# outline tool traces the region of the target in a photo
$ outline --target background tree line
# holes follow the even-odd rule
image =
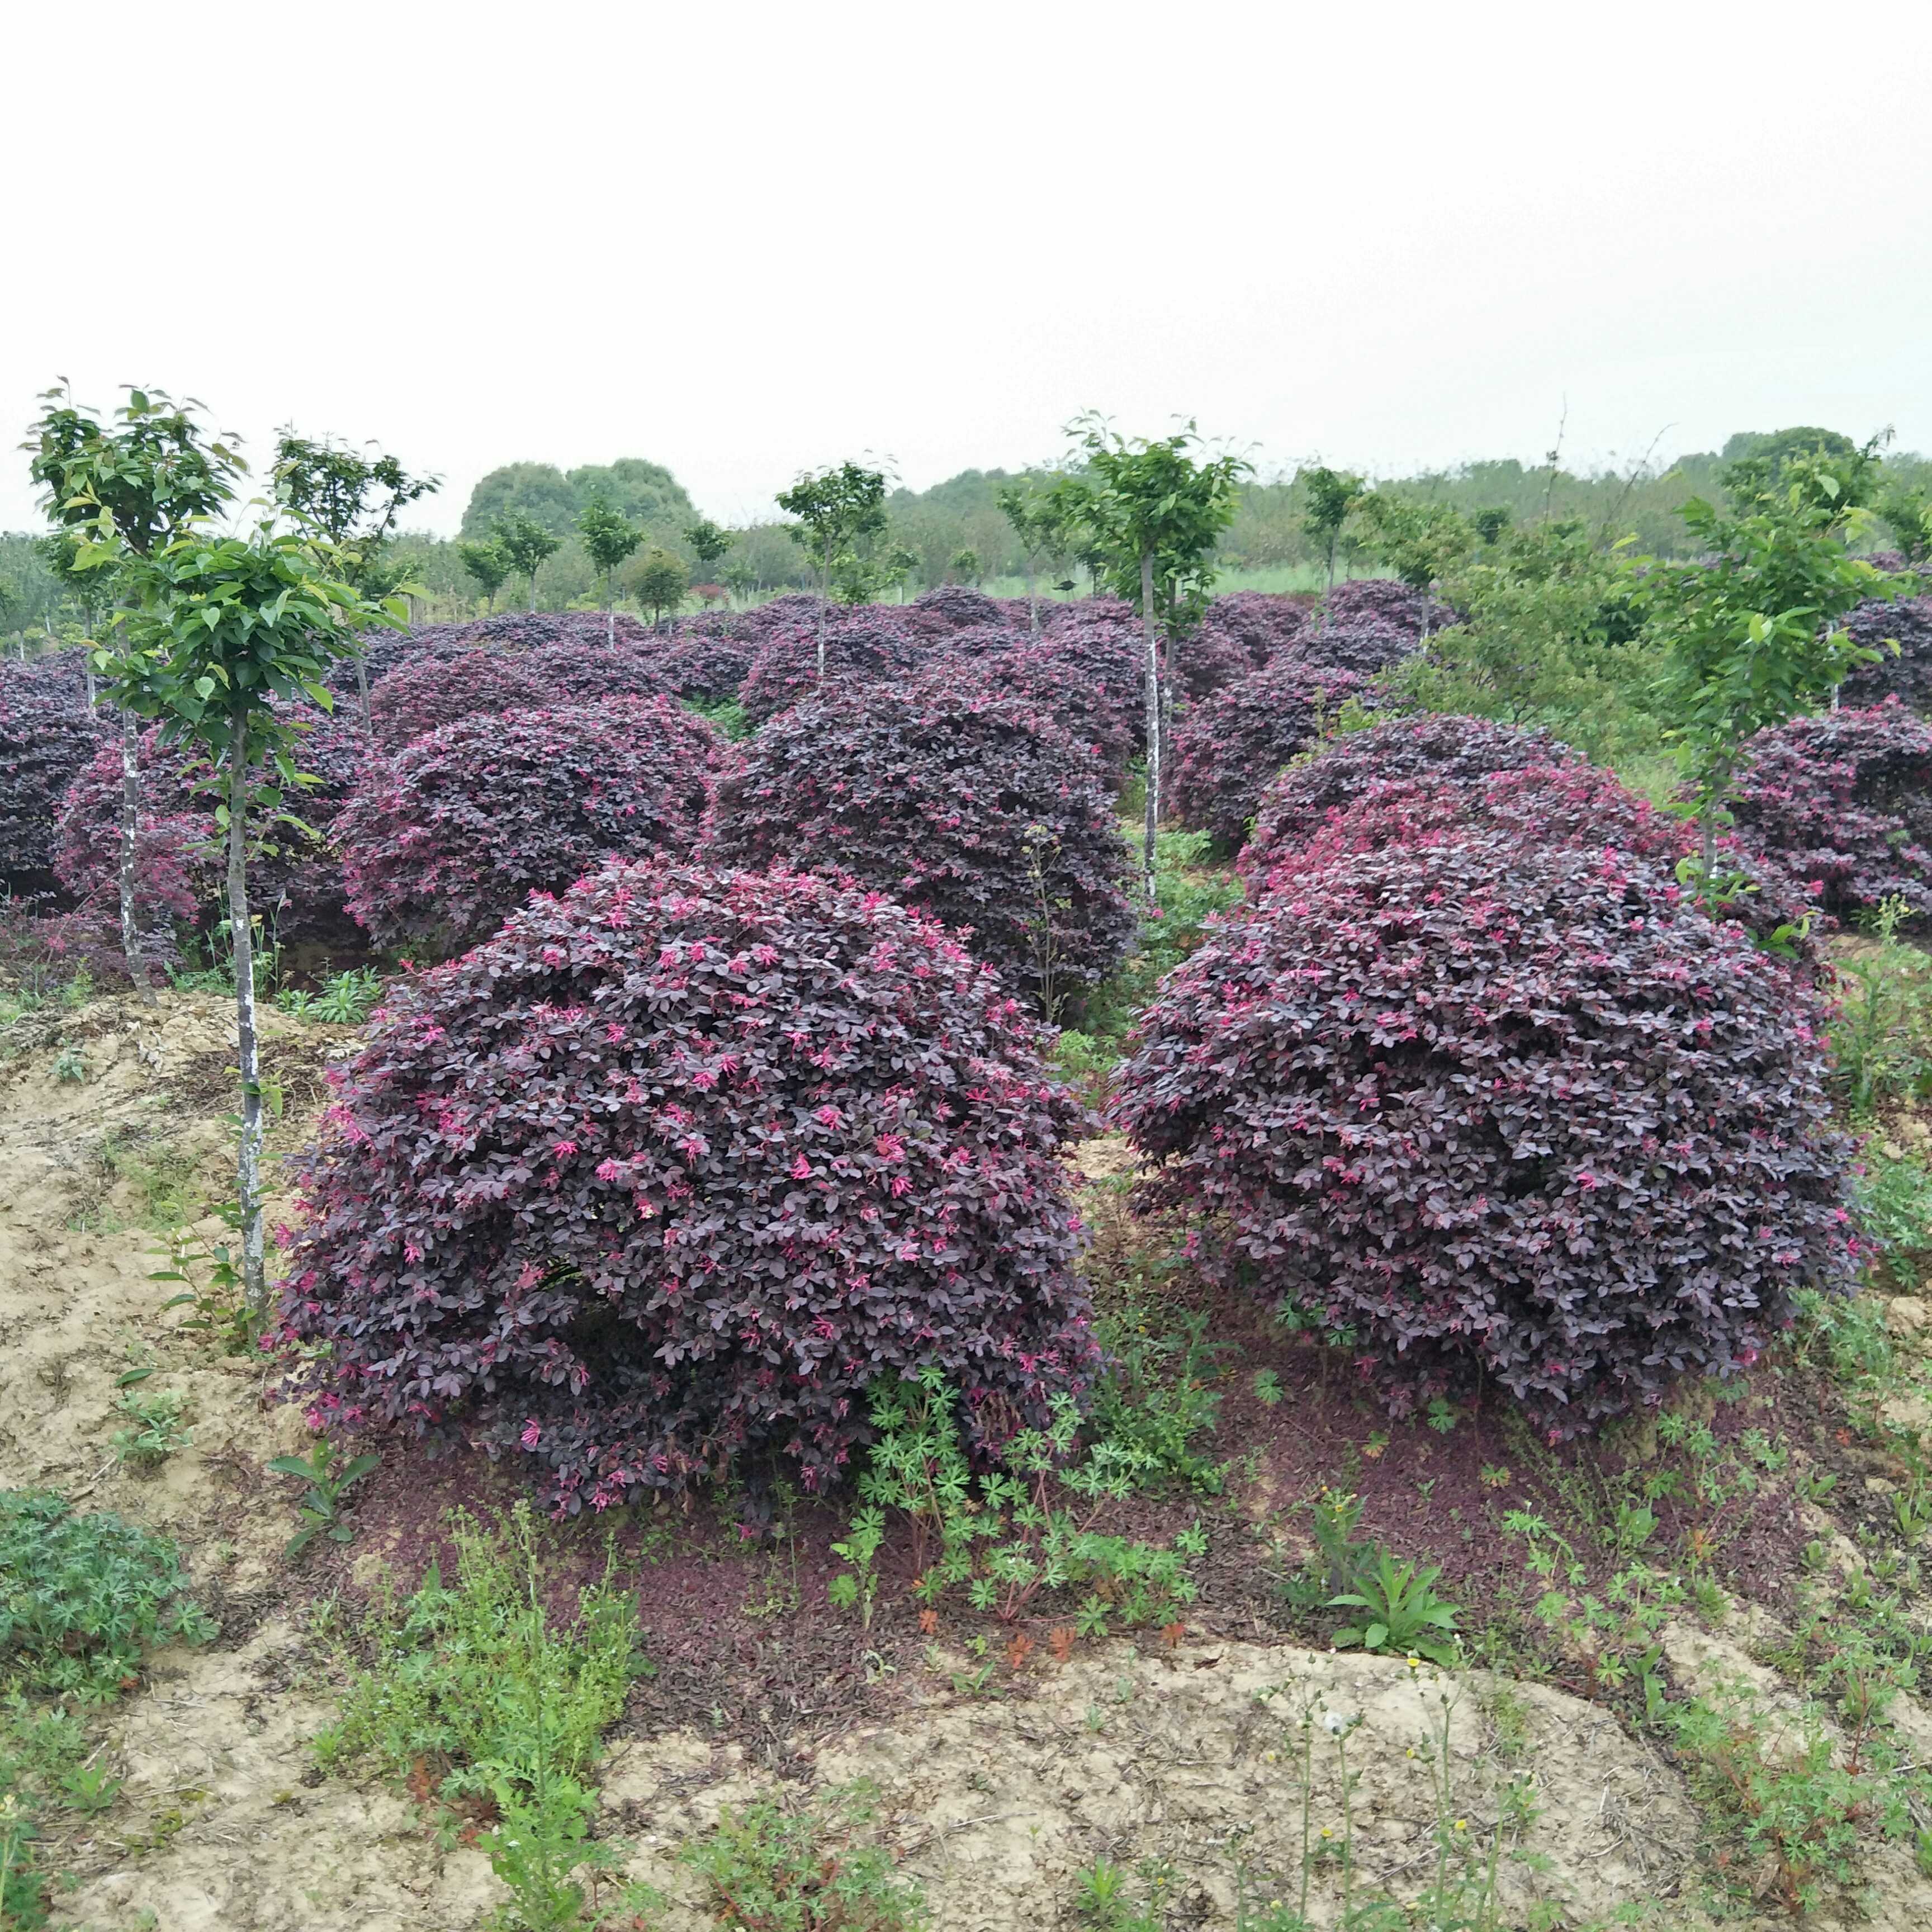
[[[1835,433],[1801,429],[1733,435],[1720,451],[1690,454],[1669,465],[1588,472],[1504,458],[1375,482],[1316,466],[1246,482],[1214,558],[1224,587],[1318,587],[1325,577],[1331,536],[1335,569],[1344,575],[1388,570],[1386,534],[1331,488],[1339,482],[1390,502],[1438,506],[1492,530],[1566,520],[1596,546],[1630,536],[1637,552],[1666,558],[1695,554],[1698,541],[1677,512],[1687,496],[1709,497],[1731,464],[1792,437],[1852,447]],[[611,570],[610,588],[619,604],[648,611],[680,569],[688,586],[716,583],[739,604],[816,584],[812,562],[776,517],[728,532],[729,548],[707,557],[692,534],[707,526],[670,470],[642,458],[562,470],[552,464],[518,461],[492,471],[474,486],[456,539],[404,530],[393,543],[394,559],[419,590],[414,614],[423,622],[472,616],[484,607],[483,588],[465,563],[462,547],[488,545],[494,532],[524,519],[555,541],[528,585],[520,566],[505,572],[492,607],[529,600],[544,610],[602,605],[604,573],[586,546],[580,520],[598,504],[639,532],[638,547]],[[881,595],[911,596],[949,581],[1015,589],[1027,574],[1028,556],[998,499],[1017,483],[1046,488],[1052,479],[1044,470],[968,470],[920,492],[899,487],[886,496],[886,529],[874,548],[902,572]],[[89,616],[41,536],[0,534],[0,635],[16,652],[33,641],[84,634]],[[1894,452],[1881,458],[1881,500],[1932,494],[1932,458]],[[1092,588],[1092,574],[1078,559],[1036,558],[1041,585]],[[1324,479],[1341,520],[1324,520]]]

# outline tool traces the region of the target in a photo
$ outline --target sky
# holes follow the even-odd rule
[[[19,440],[52,381],[103,404],[134,382],[196,398],[260,459],[279,425],[377,444],[446,481],[421,524],[452,532],[476,478],[507,460],[664,462],[705,513],[731,523],[762,517],[799,471],[868,453],[918,488],[964,470],[1052,460],[1076,413],[1098,409],[1128,434],[1162,435],[1187,418],[1271,472],[1314,457],[1382,476],[1499,455],[1588,467],[1715,447],[1732,431],[1814,422],[1932,450],[1932,6],[1876,0],[1845,16],[1751,0],[1620,7],[1214,4],[779,5],[309,4],[208,0],[185,13],[111,1],[12,11],[0,156],[12,203],[0,340],[0,529],[39,525]]]

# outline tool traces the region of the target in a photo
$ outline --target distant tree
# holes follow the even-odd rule
[[[529,610],[536,610],[536,576],[542,565],[561,547],[560,539],[540,524],[523,515],[514,515],[497,524],[492,534],[494,544],[508,560],[512,573],[526,574],[529,580]]]
[[[1852,640],[1838,620],[1863,599],[1896,594],[1892,581],[1847,548],[1871,520],[1858,500],[1869,486],[1875,443],[1850,453],[1793,454],[1783,460],[1777,489],[1757,481],[1744,507],[1729,514],[1695,497],[1679,510],[1704,553],[1690,562],[1654,564],[1643,580],[1644,600],[1666,652],[1658,696],[1688,752],[1702,839],[1702,890],[1715,892],[1715,840],[1732,794],[1744,742],[1760,730],[1783,723],[1832,697],[1846,672],[1878,654]]]
[[[94,410],[75,404],[64,383],[42,394],[46,406],[29,432],[30,474],[46,493],[45,504],[52,523],[74,540],[73,568],[80,572],[145,561],[172,542],[193,523],[232,500],[245,466],[222,440],[205,431],[191,400],[178,406],[166,393],[134,388],[108,422]],[[138,716],[124,706],[121,752],[122,776],[118,878],[122,953],[130,977],[150,1004],[154,994],[140,956],[136,914],[136,852],[141,806]]]
[[[115,605],[120,582],[119,568],[112,562],[98,558],[89,567],[82,568],[78,560],[85,542],[71,530],[58,530],[36,541],[36,552],[61,590],[78,606],[88,639],[99,642]],[[98,681],[90,655],[85,674],[88,705],[91,710],[97,701]]]
[[[667,550],[655,547],[645,554],[640,568],[632,580],[632,590],[640,604],[652,613],[653,624],[661,623],[667,611],[674,610],[683,599],[689,584],[688,568],[682,559]]]
[[[709,520],[700,518],[686,528],[684,536],[698,561],[700,571],[708,578],[716,574],[716,567],[731,549],[736,540],[734,533],[724,529]]]
[[[1472,514],[1470,521],[1484,544],[1492,547],[1497,544],[1512,522],[1512,512],[1508,506],[1497,506],[1479,509]]]
[[[1467,559],[1475,547],[1475,533],[1468,520],[1446,503],[1416,502],[1385,489],[1366,493],[1355,500],[1354,512],[1366,530],[1370,554],[1392,568],[1403,583],[1424,593],[1423,627],[1425,639],[1429,628],[1428,592]]]
[[[333,548],[307,535],[263,526],[247,537],[224,537],[194,526],[130,566],[138,592],[122,650],[97,655],[112,695],[130,714],[158,721],[164,740],[190,742],[213,763],[224,783],[230,932],[236,985],[242,1108],[237,1171],[244,1289],[250,1316],[260,1324],[268,1312],[260,1171],[266,1094],[261,1073],[256,1018],[253,925],[248,890],[246,830],[252,816],[281,812],[286,794],[299,782],[293,760],[302,728],[290,722],[285,706],[298,700],[328,710],[327,675],[341,657],[357,653],[357,628],[374,620],[401,624],[400,604],[381,609],[332,572]]]
[[[1924,488],[1893,484],[1883,492],[1876,506],[1878,513],[1889,527],[1897,544],[1910,563],[1917,565],[1932,558],[1932,502]]]
[[[949,574],[957,582],[976,586],[982,580],[985,573],[979,554],[971,547],[963,547],[954,553],[949,562]]]
[[[396,458],[368,445],[370,454],[362,454],[329,439],[314,442],[285,428],[279,434],[272,478],[277,500],[328,540],[332,549],[331,568],[335,576],[367,598],[384,598],[402,588],[408,574],[391,548],[396,524],[403,510],[441,488],[440,476],[411,477]],[[359,652],[354,656],[361,712],[365,730],[370,728],[370,711],[366,666]]]
[[[722,584],[740,598],[749,598],[760,586],[760,577],[755,565],[747,557],[740,556],[727,562],[719,574]]]
[[[568,471],[566,478],[579,509],[592,500],[604,501],[630,521],[640,525],[677,527],[695,518],[694,508],[686,491],[667,466],[640,458],[628,458],[604,465],[582,466]]]
[[[887,546],[880,554],[880,589],[895,590],[903,602],[905,586],[911,574],[919,567],[921,560],[917,552],[904,544],[894,543]]]
[[[1143,860],[1145,890],[1150,904],[1156,904],[1156,841],[1163,779],[1168,686],[1176,640],[1204,609],[1215,577],[1214,550],[1236,512],[1239,483],[1252,470],[1246,460],[1231,454],[1208,457],[1192,422],[1174,436],[1160,440],[1123,439],[1091,412],[1071,425],[1084,475],[1063,478],[1049,494],[1065,528],[1078,532],[1108,574],[1116,593],[1137,604],[1144,626],[1147,776]]]
[[[486,598],[486,611],[494,608],[494,596],[512,573],[512,562],[499,543],[490,541],[478,542],[458,542],[457,552],[464,571],[476,582]]]
[[[593,501],[579,513],[575,525],[590,559],[602,577],[608,644],[615,644],[614,615],[613,604],[613,573],[640,546],[644,534],[602,501]]]
[[[1328,590],[1334,590],[1336,550],[1340,534],[1363,488],[1363,479],[1358,476],[1319,466],[1301,472],[1305,507],[1302,520],[1304,528],[1324,551]]]
[[[884,474],[849,461],[822,472],[802,472],[792,487],[776,497],[778,506],[795,520],[790,534],[818,565],[822,595],[828,602],[832,595],[834,565],[842,553],[857,557],[860,545],[886,527]],[[823,604],[819,612],[817,642],[818,674],[822,680],[825,666],[826,613]]]
[[[1040,628],[1036,577],[1042,561],[1058,561],[1070,554],[1070,535],[1064,512],[1048,492],[1024,482],[1002,486],[995,500],[1020,544],[1026,580],[1030,634],[1037,637]]]

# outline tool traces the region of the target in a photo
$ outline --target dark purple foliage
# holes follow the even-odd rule
[[[796,706],[766,724],[742,748],[740,764],[721,781],[710,859],[721,866],[838,868],[940,920],[1013,986],[1040,990],[1045,964],[1059,994],[1098,982],[1124,958],[1136,926],[1128,894],[1126,854],[1100,763],[1054,721],[1020,700],[938,676],[909,686],[843,691]]]
[[[1036,641],[1022,638],[1005,649],[968,659],[959,665],[960,675],[973,678],[992,693],[1009,693],[1056,719],[1078,742],[1091,748],[1110,776],[1118,780],[1144,740],[1142,654],[1136,643],[1112,628],[1070,626],[1057,626]]]
[[[1054,1396],[1082,1395],[1097,1367],[1063,1152],[1079,1112],[1043,1072],[1038,1030],[937,926],[850,880],[788,874],[725,874],[616,866],[527,910],[466,958],[398,984],[338,1089],[302,1176],[306,1214],[283,1293],[286,1337],[308,1352],[301,1374],[331,1423],[386,1423],[519,1459],[559,1510],[604,1508],[703,1478],[748,1450],[784,1454],[808,1490],[824,1487],[867,1435],[866,1385],[936,1366],[961,1386],[970,1428],[982,1443],[1046,1420]]]
[[[1932,916],[1932,724],[1892,698],[1877,706],[1798,718],[1750,740],[1731,806],[1738,846],[1803,886],[1818,886],[1825,910],[1840,917],[1898,896],[1917,920]]]
[[[1310,665],[1289,652],[1186,712],[1174,731],[1172,775],[1168,788],[1169,808],[1184,826],[1209,833],[1222,850],[1232,852],[1240,847],[1270,782],[1289,761],[1313,747],[1346,702],[1374,703],[1374,692],[1351,674]]]
[[[1312,597],[1298,594],[1276,595],[1249,591],[1216,598],[1210,603],[1202,621],[1203,628],[1227,635],[1244,650],[1250,669],[1263,669],[1276,652],[1298,640],[1309,625]]]
[[[488,936],[534,892],[559,892],[610,858],[688,857],[698,842],[724,746],[706,722],[667,699],[610,698],[598,704],[464,719],[416,740],[369,768],[335,824],[351,912],[378,946],[453,952]]]
[[[121,723],[118,714],[90,713],[80,700],[50,676],[38,682],[20,679],[0,691],[0,873],[17,875],[46,872],[54,862],[56,821],[69,787]]]
[[[992,626],[1006,627],[1006,611],[998,602],[977,590],[962,585],[946,584],[925,592],[915,599],[912,608],[943,623],[950,630],[965,630]]]
[[[826,632],[824,682],[830,687],[848,682],[868,688],[902,678],[935,662],[945,631],[930,618],[913,619],[903,608],[868,606],[836,614]],[[760,640],[737,697],[747,718],[756,726],[820,688],[816,620],[810,620],[772,630]]]
[[[610,697],[658,695],[668,689],[665,676],[652,646],[607,646],[601,641],[544,644],[514,652],[492,648],[418,658],[394,670],[371,693],[371,712],[377,744],[387,751],[463,718],[587,703]]]
[[[1334,810],[1350,806],[1375,786],[1421,783],[1467,785],[1499,771],[1582,763],[1581,757],[1544,729],[1528,730],[1451,714],[1427,714],[1388,722],[1333,739],[1316,758],[1282,772],[1264,790],[1238,868],[1251,884],[1264,879],[1278,854],[1309,843]]]
[[[1829,1127],[1821,1018],[1782,968],[1735,927],[1713,925],[1664,872],[1614,852],[1528,848],[1511,831],[1489,828],[1462,839],[1355,856],[1226,921],[1163,984],[1123,1076],[1117,1112],[1136,1146],[1158,1163],[1148,1198],[1206,1216],[1215,1268],[1339,1329],[1398,1414],[1432,1394],[1502,1386],[1553,1439],[1661,1398],[1677,1377],[1747,1368],[1790,1317],[1795,1291],[1852,1287],[1844,1146]]]
[[[1860,604],[1846,617],[1844,627],[1855,640],[1883,652],[1880,662],[1852,671],[1840,686],[1840,704],[1850,709],[1864,709],[1895,696],[1916,712],[1932,712],[1932,597],[1896,600],[1872,599]]]
[[[749,641],[724,632],[681,631],[653,663],[667,689],[681,698],[715,704],[735,698],[749,670],[754,648]]]
[[[1420,640],[1426,628],[1430,634],[1456,622],[1454,613],[1438,599],[1412,589],[1393,578],[1349,579],[1336,584],[1319,602],[1310,628],[1318,632],[1388,625],[1407,632],[1412,639]]]

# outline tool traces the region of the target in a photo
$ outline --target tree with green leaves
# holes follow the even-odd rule
[[[1143,856],[1145,890],[1150,904],[1156,904],[1156,842],[1163,780],[1169,683],[1176,643],[1204,611],[1216,576],[1214,551],[1237,511],[1239,484],[1252,470],[1247,460],[1231,453],[1209,455],[1192,421],[1177,434],[1162,440],[1123,439],[1099,415],[1090,412],[1071,424],[1082,475],[1064,478],[1048,494],[1064,528],[1083,530],[1117,594],[1137,605],[1144,634],[1147,772]]]
[[[1480,540],[1485,546],[1496,546],[1511,525],[1513,514],[1508,505],[1485,507],[1474,512],[1469,520]]]
[[[613,578],[615,570],[637,550],[642,542],[644,533],[598,499],[588,504],[576,518],[576,527],[590,560],[603,577],[604,608],[607,620],[607,644],[615,644]]]
[[[536,575],[542,564],[561,547],[561,540],[534,519],[520,514],[513,514],[500,521],[493,529],[493,542],[508,560],[513,574],[526,574],[529,583],[529,610],[536,608]]]
[[[1013,530],[1022,548],[1028,602],[1030,634],[1038,637],[1040,628],[1036,578],[1040,563],[1059,560],[1070,554],[1070,538],[1063,505],[1058,504],[1049,490],[1024,482],[1001,487],[996,496],[997,505]]]
[[[460,542],[457,545],[458,556],[464,571],[477,584],[486,598],[486,613],[494,608],[494,597],[512,573],[512,562],[500,545],[494,540],[478,542]]]
[[[299,436],[288,427],[279,432],[272,477],[276,500],[333,545],[334,566],[340,579],[369,598],[383,598],[401,590],[410,573],[392,550],[397,524],[403,510],[441,488],[440,476],[411,476],[396,458],[368,444],[362,454],[328,437],[320,442]],[[355,661],[360,711],[365,731],[374,729],[366,667],[358,653]]]
[[[215,766],[222,791],[216,819],[226,832],[229,922],[236,995],[242,1109],[237,1172],[244,1283],[250,1316],[259,1323],[268,1312],[260,1173],[266,1102],[275,1099],[262,1080],[256,1015],[253,928],[248,887],[246,831],[252,816],[282,814],[287,794],[302,782],[294,760],[302,730],[278,707],[304,700],[326,711],[332,703],[326,680],[336,662],[357,651],[359,628],[374,621],[404,626],[400,601],[380,606],[334,574],[335,550],[310,532],[262,526],[245,537],[222,536],[196,525],[130,566],[138,594],[127,616],[124,648],[97,652],[96,664],[112,696],[129,714],[156,721],[166,741],[193,743]]]
[[[741,556],[728,560],[720,573],[720,580],[728,591],[741,599],[750,598],[760,586],[760,578],[756,566],[749,558]]]
[[[817,640],[817,670],[822,680],[825,668],[827,604],[833,594],[835,566],[842,554],[860,559],[860,546],[886,529],[885,475],[849,460],[822,472],[802,472],[792,487],[776,497],[778,508],[795,519],[790,534],[818,566],[823,600],[819,613]]]
[[[1476,547],[1476,533],[1468,520],[1448,503],[1416,501],[1385,489],[1365,493],[1356,500],[1355,512],[1365,530],[1367,548],[1377,560],[1392,568],[1400,581],[1422,593],[1422,634],[1426,641],[1429,628],[1431,591],[1445,578],[1467,560]]]
[[[1749,478],[1741,503],[1727,513],[1696,497],[1678,511],[1705,554],[1691,562],[1654,562],[1642,585],[1643,601],[1665,655],[1658,695],[1690,758],[1696,811],[1702,832],[1702,890],[1715,892],[1715,847],[1744,745],[1754,734],[1832,700],[1844,675],[1877,653],[1851,639],[1839,620],[1862,600],[1896,595],[1894,583],[1847,547],[1868,531],[1871,513],[1860,502],[1869,487],[1875,444],[1844,454],[1820,449],[1780,454],[1774,483],[1768,472]]]
[[[661,625],[667,612],[674,611],[684,599],[690,582],[688,566],[674,552],[655,546],[645,554],[631,584],[632,592],[643,607],[651,612],[653,625]]]
[[[700,518],[686,528],[683,534],[707,580],[712,577],[721,560],[729,553],[736,541],[735,533],[723,528],[708,519]]]
[[[1878,514],[1889,527],[1896,544],[1909,563],[1916,566],[1932,559],[1932,501],[1923,488],[1893,484],[1883,492],[1876,506]]]
[[[220,436],[209,435],[197,418],[201,405],[190,399],[178,405],[164,392],[132,387],[110,417],[76,404],[64,382],[42,394],[45,409],[29,432],[30,474],[44,491],[50,520],[73,542],[72,567],[76,572],[146,562],[190,526],[232,500],[246,465]],[[140,954],[136,912],[136,854],[141,808],[138,715],[124,707],[118,878],[120,926],[124,964],[145,1002],[153,1003],[154,989]]]
[[[114,562],[97,558],[89,567],[82,568],[79,561],[82,542],[73,530],[62,529],[36,540],[36,552],[62,592],[78,605],[88,638],[98,640],[111,618],[118,588],[118,572]],[[91,653],[86,659],[86,687],[88,706],[91,711],[98,702],[98,687]]]
[[[1301,522],[1304,530],[1324,550],[1328,590],[1334,589],[1336,547],[1342,530],[1363,489],[1362,477],[1319,465],[1300,472],[1304,506]]]
[[[955,551],[949,560],[949,575],[956,582],[976,587],[983,578],[984,571],[979,554],[970,546],[964,546]]]

